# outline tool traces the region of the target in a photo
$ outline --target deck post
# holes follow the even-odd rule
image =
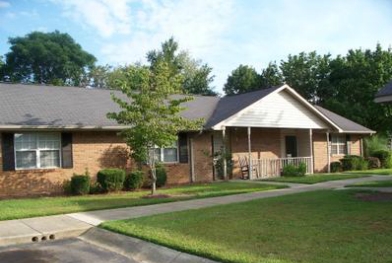
[[[313,150],[313,134],[312,129],[309,129],[309,133],[310,153],[311,160],[310,165],[310,173],[313,174],[314,172],[314,165],[313,161],[314,163]]]
[[[226,151],[226,128],[224,125],[222,128],[222,135],[223,147],[221,155],[222,155],[221,158],[223,158],[223,177],[225,181],[227,178],[227,168]]]
[[[249,168],[248,166],[248,172],[249,180],[251,180],[253,175],[252,174],[253,169],[252,165],[252,161],[251,146],[251,127],[247,127],[248,143],[248,158],[249,162],[248,164]]]
[[[329,131],[326,132],[327,146],[327,169],[328,173],[332,172],[330,170],[330,161],[331,163],[330,156],[331,156],[330,151],[331,147],[329,139],[330,135],[329,137]]]

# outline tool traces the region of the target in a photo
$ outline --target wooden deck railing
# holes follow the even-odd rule
[[[252,159],[252,168],[253,172],[252,179],[260,178],[277,177],[281,175],[282,170],[286,165],[291,164],[297,166],[301,163],[306,163],[307,174],[311,174],[312,161],[312,157],[294,157],[290,158],[286,158],[266,159]]]

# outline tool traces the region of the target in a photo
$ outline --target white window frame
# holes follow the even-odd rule
[[[165,147],[162,147],[160,148],[156,146],[155,148],[154,146],[154,150],[159,149],[159,155],[157,159],[158,162],[165,163],[169,163],[167,164],[174,163],[179,163],[179,145],[177,140],[173,145]],[[176,161],[170,162],[165,162],[164,154],[164,150],[167,149],[176,149]]]
[[[61,133],[53,132],[24,132],[20,133],[15,133],[14,136],[14,158],[15,170],[27,170],[46,169],[51,169],[60,168],[61,166],[62,161],[61,146]],[[36,143],[36,147],[33,149],[27,149],[29,148],[23,149],[24,148],[17,150],[16,147],[16,136],[20,135],[24,135],[22,134],[36,134],[38,138],[40,137],[37,135],[48,134],[56,134],[56,135],[58,139],[59,145],[58,149],[54,148],[39,148],[38,144],[39,140],[39,139],[37,139],[35,143]],[[17,164],[17,152],[34,152],[35,150],[36,158],[36,163],[35,167],[18,167]],[[41,152],[45,152],[46,151],[58,151],[59,157],[59,166],[57,166],[41,167]]]
[[[347,144],[346,135],[344,134],[331,134],[331,154],[334,155],[346,155],[347,153]],[[340,151],[341,146],[343,146],[343,152]],[[333,150],[334,147],[336,147],[336,151]]]

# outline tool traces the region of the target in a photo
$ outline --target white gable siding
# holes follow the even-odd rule
[[[326,128],[327,126],[316,114],[304,106],[301,102],[283,89],[281,92],[269,95],[257,102],[238,114],[228,119],[225,124],[226,126],[249,127],[266,127],[289,128],[296,128],[315,129]]]

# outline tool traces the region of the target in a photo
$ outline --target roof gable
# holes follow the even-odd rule
[[[304,128],[319,129],[330,128],[338,130],[340,129],[311,105],[296,92],[287,85],[283,85],[279,87],[263,90],[263,96],[256,97],[253,93],[246,93],[244,97],[238,95],[231,98],[234,103],[238,103],[242,106],[247,105],[224,119],[222,117],[220,122],[210,123],[212,129],[220,129],[224,126],[251,127],[269,127],[292,128]],[[215,112],[219,112],[222,105],[220,102]],[[246,101],[247,103],[241,102],[242,98],[248,99],[249,97],[253,98]]]

